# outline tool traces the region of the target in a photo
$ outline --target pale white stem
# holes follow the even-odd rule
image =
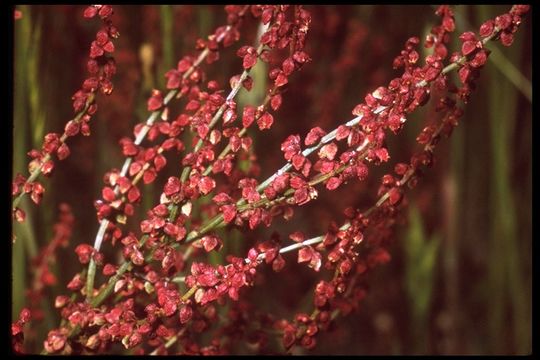
[[[162,111],[178,93],[178,90],[172,90],[168,92],[163,101],[163,106],[160,110],[152,112],[146,121],[143,127],[138,133],[134,142],[135,145],[140,145],[145,138],[152,126],[159,117]],[[94,249],[99,252],[109,221],[106,219],[101,220],[99,228],[94,241]],[[210,50],[206,49],[200,53],[190,69],[183,76],[183,78],[187,78],[193,71],[205,59]],[[133,160],[133,157],[128,157],[124,162],[120,174],[122,177],[126,175]],[[230,30],[232,28],[229,24],[217,39],[217,42],[221,42],[225,36]],[[115,195],[119,195],[119,186],[115,186],[114,191]]]
[[[319,143],[302,151],[302,155],[306,157],[326,144],[335,139],[337,132],[338,128],[334,129],[334,130],[322,137]],[[289,171],[292,166],[293,165],[289,162],[286,164],[276,172],[264,181],[257,187],[257,191],[261,192],[269,186],[275,178]],[[359,115],[346,123],[345,126],[350,127],[357,125],[362,119],[364,115]],[[388,108],[384,106],[379,106],[374,112],[374,114],[379,114]]]

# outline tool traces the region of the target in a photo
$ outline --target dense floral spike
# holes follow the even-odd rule
[[[113,92],[112,77],[116,72],[115,60],[112,54],[115,49],[113,41],[118,38],[119,34],[112,21],[113,10],[110,5],[91,5],[84,10],[84,18],[91,18],[98,14],[103,23],[103,27],[96,33],[96,39],[91,43],[89,57],[87,64],[88,77],[84,80],[80,89],[72,96],[75,118],[67,122],[63,134],[49,133],[45,135],[41,151],[36,149],[29,152],[31,159],[28,168],[30,174],[29,178],[25,180],[26,184],[32,184],[31,198],[38,205],[45,190],[40,183],[36,181],[39,175],[50,176],[54,167],[53,156],[57,156],[59,160],[63,160],[70,155],[70,150],[66,142],[67,138],[75,136],[80,133],[86,136],[90,135],[89,121],[98,109],[94,99],[99,92],[108,96]],[[13,201],[14,216],[19,222],[24,218],[17,206],[25,192],[14,191],[13,196],[18,195]],[[20,186],[22,182],[18,181],[13,184]]]
[[[234,17],[229,17],[229,26],[218,28],[214,34],[209,36],[207,44],[200,39],[197,46],[204,49],[196,59],[186,56],[178,62],[177,70],[173,69],[164,74],[168,79],[167,88],[172,90],[164,97],[159,90],[154,89],[147,103],[148,110],[153,112],[146,122],[135,127],[135,141],[125,138],[121,142],[126,159],[119,175],[113,170],[114,177],[111,184],[109,177],[105,180],[113,186],[115,197],[118,192],[124,193],[114,179],[118,176],[126,182],[131,181],[123,176],[127,175],[134,178],[127,190],[127,195],[116,200],[108,191],[108,199],[104,197],[105,202],[96,201],[97,215],[100,225],[93,247],[99,251],[102,241],[107,238],[119,239],[122,235],[119,225],[126,223],[126,219],[134,213],[133,204],[141,201],[141,191],[136,187],[141,178],[146,185],[155,180],[158,172],[166,166],[166,158],[161,154],[165,151],[175,149],[182,152],[184,145],[179,138],[191,121],[196,124],[195,115],[201,115],[207,105],[207,111],[215,111],[223,102],[218,83],[210,80],[207,87],[212,93],[200,91],[200,83],[204,75],[200,65],[205,58],[210,63],[218,60],[218,45],[222,44],[226,47],[238,40],[238,28],[247,7],[243,7]],[[181,114],[174,120],[168,123],[168,104],[174,97],[179,98],[187,96],[191,99],[186,106],[187,113],[195,111],[194,118],[190,119],[187,114]],[[185,229],[180,225],[171,224],[164,228],[169,236],[179,240],[185,235]],[[161,145],[150,147],[144,150],[140,145],[147,134],[150,141],[155,141],[160,134],[167,136]],[[89,267],[89,273],[87,285],[87,293],[90,298],[93,293],[93,284],[95,273],[95,263],[91,261]],[[205,137],[209,131],[207,124],[201,122],[197,127],[198,136]],[[151,231],[147,220],[141,228],[145,234]],[[204,192],[209,189],[208,180],[203,187]],[[208,100],[204,107],[199,105],[201,100]],[[215,145],[217,134],[211,133]],[[164,121],[155,123],[159,116]],[[175,196],[174,201],[182,200]]]

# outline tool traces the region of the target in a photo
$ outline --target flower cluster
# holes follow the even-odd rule
[[[63,133],[56,133],[52,132],[45,135],[41,150],[33,149],[28,154],[32,159],[28,165],[30,175],[27,179],[21,174],[17,174],[12,186],[13,206],[14,218],[21,223],[25,217],[23,210],[17,207],[20,200],[25,194],[30,194],[32,201],[36,204],[40,204],[45,188],[37,179],[38,175],[50,176],[54,169],[53,154],[61,161],[70,156],[70,149],[66,142],[69,137],[73,137],[80,133],[86,136],[90,136],[90,127],[89,122],[91,118],[97,111],[97,105],[95,101],[96,94],[100,92],[109,96],[113,90],[112,77],[116,72],[116,65],[112,54],[115,49],[113,40],[118,38],[119,32],[112,22],[113,8],[109,5],[91,5],[84,12],[84,18],[92,18],[98,14],[104,25],[96,34],[96,39],[90,45],[89,59],[87,63],[87,70],[89,77],[84,80],[81,88],[72,96],[73,104],[73,109],[76,114],[74,118],[66,123]]]
[[[25,324],[29,322],[31,318],[31,313],[29,309],[23,308],[20,313],[19,318],[16,322],[12,324],[11,329],[12,343],[12,347],[15,352],[21,354],[23,353],[24,329]]]
[[[56,251],[61,247],[67,247],[72,235],[75,219],[73,214],[69,205],[62,203],[59,207],[59,212],[58,221],[54,226],[54,235],[46,247],[33,260],[32,264],[35,270],[32,285],[28,292],[28,299],[30,299],[29,310],[32,314],[32,318],[39,322],[44,316],[42,308],[42,302],[46,295],[45,293],[46,287],[51,287],[59,282],[50,267],[57,260]]]
[[[317,125],[303,135],[291,133],[279,144],[285,164],[263,181],[258,181],[261,171],[255,164],[255,135],[271,132],[294,75],[312,61],[307,44],[313,14],[301,5],[226,5],[227,22],[206,38],[196,40],[197,55],[184,56],[165,74],[167,93],[154,89],[146,102],[149,118],[134,127],[133,138],[122,137],[119,150],[125,158],[123,167],[106,172],[100,198],[94,202],[99,228],[93,244],[78,243],[74,251],[83,268],[67,285],[72,296],[59,295],[54,303],[63,321],[58,328],[50,330],[42,345],[47,354],[93,354],[109,352],[117,344],[138,354],[165,354],[177,343],[185,354],[227,354],[228,347],[244,338],[257,352],[264,352],[271,336],[279,335],[286,352],[297,346],[312,350],[317,344],[317,336],[331,327],[335,318],[357,309],[368,291],[364,282],[372,269],[391,260],[389,249],[394,227],[407,203],[406,190],[416,185],[424,167],[433,164],[435,146],[442,136],[449,136],[463,114],[460,102],[466,103],[475,87],[475,82],[489,56],[488,41],[497,40],[508,46],[529,7],[515,5],[509,12],[483,24],[478,34],[469,31],[460,35],[461,49],[451,54],[449,47],[455,24],[452,8],[440,5],[436,13],[442,20],[425,39],[424,46],[431,52],[422,60],[419,37],[410,37],[392,63],[401,74],[368,94],[352,111],[354,118],[328,131]],[[393,172],[382,175],[374,204],[367,209],[349,207],[343,211],[345,222],[331,221],[323,234],[310,238],[300,230],[291,231],[286,245],[278,232],[265,239],[247,235],[262,225],[269,227],[279,216],[289,221],[300,208],[317,200],[320,192],[335,191],[350,182],[367,180],[371,166],[391,162],[387,134],[400,134],[412,112],[429,105],[434,110],[416,140],[421,147],[407,162],[394,163]],[[34,150],[30,173],[50,174],[53,152],[62,160],[70,153],[64,140],[79,133],[89,134],[88,121],[97,108],[93,98],[98,91],[109,95],[115,67],[111,57],[118,32],[111,22],[112,8],[106,5],[92,5],[85,10],[84,17],[100,16],[105,25],[91,45],[88,70],[91,75],[74,97],[75,119],[67,123],[64,135],[47,134],[42,152]],[[288,262],[307,266],[318,277],[312,292],[313,311],[298,310],[291,319],[280,318],[283,314],[257,312],[242,293],[264,281],[264,265],[271,265],[273,272],[281,272]],[[37,261],[41,282],[51,284],[47,263],[56,248],[70,238],[73,222],[68,206],[63,206],[55,237]],[[230,47],[240,42],[235,52],[239,73],[227,78],[229,88],[209,76],[206,66],[219,63]],[[133,230],[127,222],[143,201],[143,186],[163,177],[157,203],[146,208],[144,216]],[[248,92],[258,85],[254,74],[258,68],[267,69],[268,88],[258,104],[241,102],[237,96],[242,89]],[[355,52],[363,45],[364,32],[348,36],[347,47],[334,71],[346,72],[355,65]],[[13,197],[27,192],[37,204],[44,192],[43,186],[18,174],[13,184]],[[21,353],[24,324],[29,321],[30,310],[26,310],[12,327],[13,347]],[[231,249],[233,243],[224,236],[240,229],[245,243],[241,256],[219,255]],[[101,249],[103,244],[114,250],[121,259],[118,265]],[[244,40],[241,36],[251,24],[257,27],[257,36]],[[450,73],[456,69],[461,83],[453,85]],[[328,94],[343,92],[344,82],[329,90]],[[23,220],[24,212],[15,206],[14,217]],[[349,29],[362,29],[353,21]],[[297,255],[287,261],[290,251]],[[172,168],[175,173],[161,174]],[[99,284],[101,273],[106,280]]]
[[[304,242],[318,245],[319,250],[327,250],[325,268],[336,270],[331,281],[320,281],[314,289],[314,301],[315,309],[311,316],[299,313],[292,323],[282,320],[283,344],[287,349],[297,344],[310,350],[315,344],[314,335],[321,329],[327,328],[331,315],[339,313],[346,314],[356,307],[365,296],[366,290],[360,281],[375,266],[388,262],[390,257],[387,247],[391,238],[393,226],[399,214],[399,208],[404,206],[403,199],[406,184],[410,188],[415,186],[421,173],[421,166],[431,166],[433,162],[433,151],[441,136],[449,137],[464,111],[457,105],[459,100],[466,102],[474,86],[470,84],[471,79],[460,79],[464,83],[454,91],[449,91],[449,79],[444,75],[458,64],[460,71],[469,67],[480,69],[485,62],[479,63],[478,56],[487,57],[487,52],[483,50],[486,43],[498,34],[484,33],[478,45],[478,50],[464,53],[461,58],[451,57],[453,63],[440,70],[437,77],[426,76],[432,69],[427,66],[423,66],[424,77],[419,69],[406,64],[404,78],[410,72],[416,75],[417,84],[423,87],[431,81],[439,99],[435,109],[439,114],[439,120],[424,128],[418,136],[416,141],[424,147],[412,156],[409,164],[401,163],[396,164],[394,169],[395,175],[391,174],[384,175],[377,194],[379,198],[375,205],[366,211],[347,209],[344,214],[350,219],[339,229],[331,228],[328,233]],[[447,7],[441,6],[437,12],[443,15],[443,26],[448,32],[453,30],[453,15]],[[410,46],[417,41],[410,38],[406,45],[406,49],[393,63],[402,64],[416,55]],[[513,7],[511,13],[523,14],[521,7]],[[418,105],[412,96],[406,106]],[[475,36],[470,32],[463,35],[459,39]],[[310,253],[315,252],[307,243],[302,249],[310,249]],[[445,52],[442,47],[435,47],[435,52]],[[305,261],[299,250],[298,262]],[[440,27],[435,27],[432,33],[440,33]],[[374,101],[373,107],[386,105]],[[431,46],[432,39],[428,37],[426,45]],[[520,18],[516,16],[516,22],[520,23]],[[364,105],[358,105],[365,110]],[[384,110],[379,117],[385,114]],[[440,61],[442,57],[437,55]]]

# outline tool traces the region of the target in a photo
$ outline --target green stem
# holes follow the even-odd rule
[[[198,288],[197,285],[195,285],[189,289],[188,292],[185,293],[180,300],[181,302],[185,302],[186,301],[195,293]]]
[[[179,92],[176,88],[175,90],[170,90],[164,99],[162,108],[151,113],[145,124],[138,134],[134,142],[135,145],[140,145],[148,133],[155,121],[158,119],[165,108],[178,93]],[[86,286],[86,291],[87,301],[91,301],[93,295],[95,278],[96,266],[95,262],[92,257],[89,264]],[[109,222],[107,219],[103,219],[100,224],[94,243],[94,250],[99,251]],[[210,52],[207,47],[199,56],[192,66],[184,74],[182,79],[187,79],[202,62]],[[125,177],[133,159],[133,157],[128,157],[124,162],[120,175]],[[115,194],[118,195],[119,191],[119,186],[117,185],[114,189]]]
[[[274,200],[270,200],[263,196],[263,198],[250,204],[246,204],[244,199],[239,200],[236,204],[238,211],[242,212],[244,211],[262,207],[267,207],[275,205],[275,204],[289,200],[296,190],[289,188],[282,196]],[[197,240],[203,235],[211,231],[224,225],[223,220],[223,214],[218,214],[211,219],[204,223],[200,229],[192,231],[187,235],[185,242],[188,243]],[[341,165],[336,169],[328,173],[317,176],[307,183],[311,187],[317,185],[325,181],[334,176],[338,175],[346,169],[349,165],[348,163]],[[362,152],[357,156],[360,158],[366,154],[366,147],[370,144],[366,141],[356,150]]]
[[[32,182],[36,180],[41,173],[42,168],[45,163],[51,159],[51,155],[47,154],[41,161],[41,165],[37,167],[33,170],[28,178],[25,183],[27,184]],[[78,123],[82,117],[86,112],[94,100],[95,94],[92,93],[88,98],[86,103],[84,109],[79,112],[73,120]],[[12,208],[15,209],[18,205],[21,200],[26,194],[25,192],[21,192],[12,202]],[[60,144],[63,144],[66,140],[68,136],[64,132],[60,139]]]
[[[91,302],[92,307],[96,307],[100,305],[111,293],[116,283],[124,273],[128,270],[131,265],[131,261],[127,261],[122,264],[115,275],[110,278],[104,290],[99,292],[99,293]]]

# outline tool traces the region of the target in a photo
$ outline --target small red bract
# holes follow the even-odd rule
[[[148,111],[155,111],[159,109],[163,106],[163,97],[160,91],[154,89],[150,98],[148,99],[147,106]]]
[[[258,124],[260,130],[263,130],[270,129],[272,125],[274,120],[272,115],[270,113],[266,112],[257,120],[257,124]]]
[[[163,193],[168,196],[170,196],[179,192],[180,190],[181,185],[180,181],[181,180],[176,177],[169,177],[165,186],[164,189]]]

